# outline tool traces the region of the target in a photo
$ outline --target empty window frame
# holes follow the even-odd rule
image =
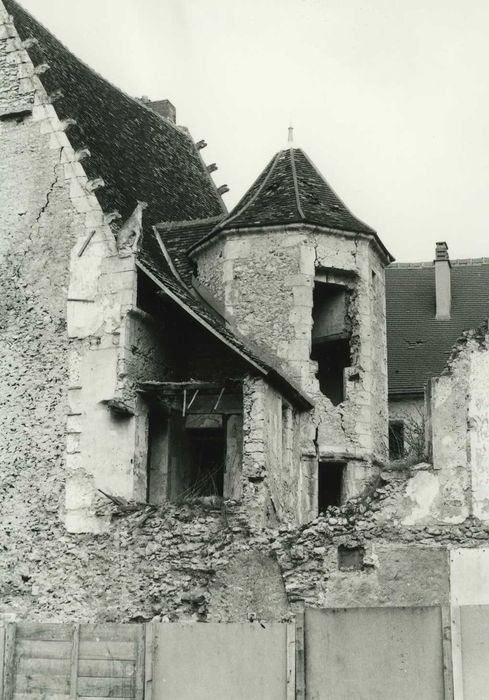
[[[345,463],[333,462],[319,462],[318,469],[318,513],[322,513],[330,506],[337,506],[341,505],[343,497],[343,488],[345,467]]]
[[[225,433],[223,427],[219,428],[194,428],[185,430],[185,436],[188,442],[189,474],[188,473],[189,484],[186,497],[223,496],[223,490],[226,448]]]
[[[338,548],[338,569],[344,571],[361,571],[364,567],[365,548],[361,546],[355,547],[351,547],[340,545]]]
[[[405,453],[404,436],[404,425],[403,421],[398,420],[389,421],[389,456],[392,461],[403,457]]]
[[[156,405],[150,410],[149,421],[147,474],[147,502],[158,506],[167,500],[177,501],[208,496],[223,496],[226,461],[229,455],[226,437],[228,420],[223,420],[222,415],[214,415],[212,426],[192,420],[190,428],[181,416],[174,413],[167,413]],[[237,443],[235,453],[241,447]]]
[[[331,400],[334,405],[341,403],[345,398],[344,385],[344,369],[351,365],[350,337],[351,333],[348,311],[349,297],[349,290],[343,285],[327,283],[316,281],[313,296],[313,318],[311,358],[318,363],[317,375],[321,392]]]

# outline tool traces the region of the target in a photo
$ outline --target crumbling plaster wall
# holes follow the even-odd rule
[[[314,400],[316,408],[302,424],[303,454],[302,473],[306,479],[311,477],[310,462],[315,458],[341,457],[347,464],[347,495],[360,492],[377,468],[372,464],[384,462],[387,456],[387,382],[384,273],[383,264],[371,241],[364,237],[297,227],[278,228],[228,233],[196,254],[199,281],[225,303],[227,313],[241,333],[273,352],[283,364],[285,370]],[[352,367],[346,371],[345,401],[336,407],[320,391],[316,376],[317,364],[310,359],[314,279],[317,274],[326,275],[329,281],[346,283],[352,291],[350,309],[352,332]]]
[[[430,381],[428,389],[426,426],[427,434],[427,451],[432,463],[421,463],[410,468],[405,466],[406,479],[403,490],[398,493],[398,498],[384,509],[384,517],[394,517],[405,525],[460,524],[471,518],[484,523],[489,522],[489,477],[488,430],[489,404],[486,388],[489,377],[489,357],[486,327],[466,332],[453,348],[451,356],[443,373]]]
[[[78,165],[48,97],[43,90],[34,68],[0,2],[0,74],[2,78],[0,137],[0,284],[2,288],[0,303],[0,470],[1,529],[14,552],[20,540],[29,541],[33,530],[44,520],[56,518],[63,488],[66,417],[66,393],[69,383],[68,338],[66,330],[66,302],[69,279],[70,255],[76,240],[85,234],[85,213],[74,206],[71,196],[71,182],[76,178]],[[19,108],[19,101],[33,110],[22,117],[14,115]]]
[[[10,474],[17,499],[22,493],[24,502],[15,507],[19,518],[29,503],[38,506],[45,488],[49,493],[48,502],[61,506],[61,514],[69,529],[100,529],[102,521],[95,516],[97,486],[129,496],[133,495],[135,443],[138,437],[135,427],[109,413],[106,402],[118,397],[125,380],[122,353],[127,312],[135,303],[135,256],[120,257],[110,223],[116,216],[103,214],[93,191],[104,182],[87,180],[82,159],[91,155],[84,149],[75,153],[69,141],[70,121],[61,122],[36,73],[50,69],[46,66],[34,68],[3,6],[0,10],[0,66],[2,78],[0,145],[2,155],[1,222],[2,235],[0,242],[6,287],[2,300],[4,349],[2,363],[4,422],[11,425],[9,444],[2,445],[1,454],[7,465],[23,465],[21,475]],[[30,479],[32,484],[42,483],[41,493],[31,499],[24,493],[21,481]],[[60,497],[66,478],[65,503]],[[22,101],[24,116],[16,114]],[[35,477],[28,469],[34,463]],[[110,450],[111,460],[104,458]]]

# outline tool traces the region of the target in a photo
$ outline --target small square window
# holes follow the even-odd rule
[[[338,569],[344,571],[359,571],[363,569],[365,553],[364,547],[354,547],[338,546]]]

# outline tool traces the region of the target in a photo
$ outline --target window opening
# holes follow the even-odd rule
[[[185,430],[188,442],[190,466],[189,475],[189,485],[187,497],[218,496],[223,496],[223,488],[225,465],[225,434],[223,428],[194,428]]]
[[[348,547],[341,544],[338,548],[338,566],[339,570],[348,571],[357,571],[362,570],[364,566],[365,548],[360,546],[358,547]]]
[[[404,443],[404,423],[401,421],[389,421],[389,456],[392,461],[403,457],[405,452]]]
[[[313,294],[313,321],[311,359],[318,363],[317,375],[321,392],[326,396],[336,405],[344,401],[345,395],[344,368],[351,366],[351,350],[350,346],[351,326],[348,313],[349,291],[346,286],[316,281]]]
[[[318,469],[318,512],[322,513],[330,506],[338,506],[342,503],[344,474],[345,467],[344,463],[326,462],[320,462]]]

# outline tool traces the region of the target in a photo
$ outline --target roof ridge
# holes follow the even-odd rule
[[[300,152],[320,178],[327,186],[345,209],[350,215],[354,219],[364,226],[366,228],[374,232],[376,231],[369,226],[353,213],[336,191],[330,184],[328,179],[326,178],[315,164],[311,159],[306,152],[299,148],[295,150],[301,151]]]
[[[137,98],[129,94],[96,70],[84,60],[76,54],[34,15],[16,0],[8,0],[18,7],[35,22],[47,33],[53,38],[86,69],[132,103],[152,116],[153,121],[161,129],[161,121],[164,119],[164,123],[183,136],[189,143],[202,163],[203,169],[207,174],[208,179],[217,195],[222,209],[223,215],[227,214],[227,209],[215,183],[207,169],[205,162],[196,144],[187,127],[180,127],[169,119],[165,119],[141,101]],[[37,75],[45,90],[42,74]],[[2,4],[8,14],[12,16],[5,6],[2,1]],[[13,23],[15,27],[15,18],[12,17]],[[52,104],[53,108],[56,110],[56,105]],[[26,48],[27,53],[29,54],[28,48]],[[68,132],[67,136],[70,141]]]
[[[433,261],[422,261],[420,262],[415,262],[411,263],[407,262],[394,262],[389,265],[386,269],[393,268],[398,269],[402,269],[425,268],[433,266]]]
[[[163,118],[142,102],[137,98],[130,95],[95,69],[77,54],[76,54],[41,21],[31,12],[24,7],[18,0],[7,0],[16,5],[45,31],[59,43],[66,51],[72,55],[88,70],[111,87],[133,103],[150,113],[160,120]],[[193,143],[193,140],[189,133],[188,129],[180,127],[167,118],[165,122]],[[15,27],[15,18],[12,18],[13,23]],[[42,73],[38,77],[42,80]],[[12,16],[6,8],[7,13]],[[28,52],[28,48],[24,49]]]
[[[187,228],[209,223],[221,221],[225,215],[224,211],[223,214],[210,217],[189,220],[169,221],[160,222],[155,225],[158,229],[169,231],[180,228]]]
[[[237,211],[233,216],[225,218],[220,224],[227,224],[232,221],[244,212],[256,199],[263,189],[265,185],[268,181],[275,168],[281,152],[278,152],[273,159],[273,160],[268,172],[264,178],[263,181],[255,193],[246,203],[242,208]],[[219,228],[219,224],[216,228]],[[212,230],[211,234],[214,232]]]
[[[300,202],[299,189],[295,161],[295,156],[294,154],[296,149],[290,146],[289,151],[291,161],[291,165],[295,196],[298,212],[302,220],[305,220],[305,216]]]
[[[433,259],[432,261],[408,262],[395,262],[390,264],[387,268],[402,269],[412,269],[431,268],[435,265]],[[467,266],[474,265],[489,264],[489,257],[481,257],[479,258],[462,258],[450,259],[449,261],[452,266]]]

